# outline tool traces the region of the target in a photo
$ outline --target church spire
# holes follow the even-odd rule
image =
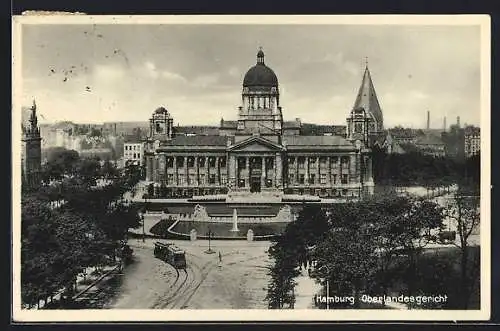
[[[353,109],[358,109],[363,108],[366,112],[371,114],[377,122],[377,126],[379,129],[383,129],[383,116],[382,112],[375,90],[371,76],[368,66],[368,60],[369,59],[365,58],[365,68],[363,77],[362,82],[357,95]]]
[[[33,104],[31,108],[31,112],[30,119],[31,128],[29,128],[33,131],[36,130],[37,126],[37,121],[36,108],[36,104],[35,100],[33,100]]]

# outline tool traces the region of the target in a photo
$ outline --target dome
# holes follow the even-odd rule
[[[166,114],[164,113],[168,114],[168,112],[164,107],[160,107],[155,110],[155,114]]]
[[[278,87],[278,80],[276,75],[273,70],[265,65],[264,60],[264,53],[261,48],[257,55],[257,64],[250,68],[245,75],[243,81],[243,87]]]

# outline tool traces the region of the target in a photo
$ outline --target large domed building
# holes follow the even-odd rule
[[[195,201],[223,200],[226,204],[238,198],[246,202],[261,196],[268,202],[302,203],[306,201],[330,203],[359,198],[374,193],[369,144],[369,136],[382,128],[382,115],[368,69],[366,69],[360,90],[348,121],[348,132],[344,135],[312,135],[302,133],[300,120],[284,121],[280,98],[278,78],[275,72],[266,64],[264,52],[261,48],[257,54],[257,61],[243,76],[241,102],[237,109],[236,120],[221,120],[217,135],[176,135],[172,127],[172,119],[176,116],[163,108],[154,112],[150,121],[150,131],[145,148],[146,179],[154,184],[154,196],[160,198],[180,198]]]

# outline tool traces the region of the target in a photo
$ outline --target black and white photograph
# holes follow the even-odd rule
[[[12,189],[13,193],[13,318],[17,321],[126,321],[417,320],[484,320],[490,318],[490,19],[486,15],[271,16],[133,16],[27,15],[13,17]]]

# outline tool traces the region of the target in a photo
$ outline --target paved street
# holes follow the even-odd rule
[[[267,292],[268,279],[266,266],[269,262],[266,251],[270,244],[266,242],[226,241],[212,241],[212,249],[217,253],[213,254],[204,253],[208,246],[208,241],[174,241],[178,246],[185,249],[188,267],[186,271],[177,271],[169,265],[153,257],[153,250],[154,240],[148,238],[144,244],[142,240],[132,239],[129,243],[134,250],[135,262],[124,270],[123,278],[117,290],[118,294],[104,306],[107,308],[144,309],[235,309],[268,308],[264,299]],[[219,250],[222,255],[222,262],[219,267],[218,254]]]

